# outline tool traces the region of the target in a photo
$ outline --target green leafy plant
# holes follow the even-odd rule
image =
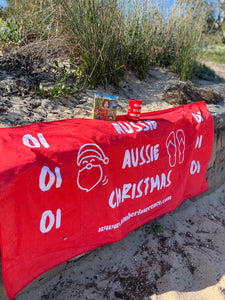
[[[75,92],[75,85],[67,86],[63,83],[57,83],[51,88],[47,88],[45,89],[43,85],[40,82],[38,89],[36,86],[35,88],[35,92],[45,98],[59,98],[66,95],[67,96]]]
[[[152,224],[151,228],[151,232],[155,234],[158,234],[166,230],[167,229],[165,225],[153,224]]]
[[[3,46],[9,44],[13,44],[17,45],[20,43],[21,39],[21,34],[19,25],[17,23],[16,19],[12,18],[8,18],[5,22],[3,19],[0,19],[0,44]]]
[[[70,60],[70,64],[66,65],[64,63],[61,67],[58,62],[59,61],[55,61],[53,66],[52,67],[52,68],[55,72],[54,83],[53,87],[44,87],[42,83],[40,83],[38,87],[36,85],[34,89],[36,91],[35,92],[43,97],[50,98],[58,98],[63,96],[67,96],[79,91],[82,89],[82,84],[84,79],[83,77],[83,73],[81,72],[79,67],[77,68]]]

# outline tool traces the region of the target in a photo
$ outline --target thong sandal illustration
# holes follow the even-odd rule
[[[176,144],[175,133],[173,130],[169,135],[166,141],[167,152],[169,156],[169,163],[171,167],[174,167],[176,163],[176,155],[177,149]]]
[[[179,161],[180,164],[183,163],[184,159],[185,143],[185,136],[183,130],[179,129],[176,133],[176,137],[178,144]]]

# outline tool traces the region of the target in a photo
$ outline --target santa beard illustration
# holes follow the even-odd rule
[[[108,181],[107,177],[103,178],[103,171],[102,167],[103,165],[107,165],[109,162],[109,158],[105,156],[105,155],[102,149],[96,144],[85,144],[79,149],[77,157],[77,165],[80,169],[78,172],[77,180],[77,184],[79,188],[88,192],[95,188],[99,183],[106,185]]]
[[[84,190],[87,192],[89,192],[91,190],[101,182],[103,175],[103,173],[101,165],[94,165],[90,163],[88,163],[78,172],[77,183],[80,189]]]

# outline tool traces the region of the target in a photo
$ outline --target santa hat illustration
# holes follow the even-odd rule
[[[97,158],[98,160],[103,162],[104,164],[108,164],[109,160],[105,155],[102,149],[96,144],[84,144],[79,150],[77,158],[77,164],[79,167],[84,159],[92,158]]]

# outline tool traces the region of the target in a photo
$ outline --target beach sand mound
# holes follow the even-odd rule
[[[190,81],[186,81],[188,82],[181,82],[172,85],[167,88],[163,96],[163,100],[173,105],[182,105],[192,103],[192,102],[203,101],[207,104],[216,104],[224,100],[224,96],[220,93],[212,90],[208,88],[199,88],[195,87],[193,83]]]

